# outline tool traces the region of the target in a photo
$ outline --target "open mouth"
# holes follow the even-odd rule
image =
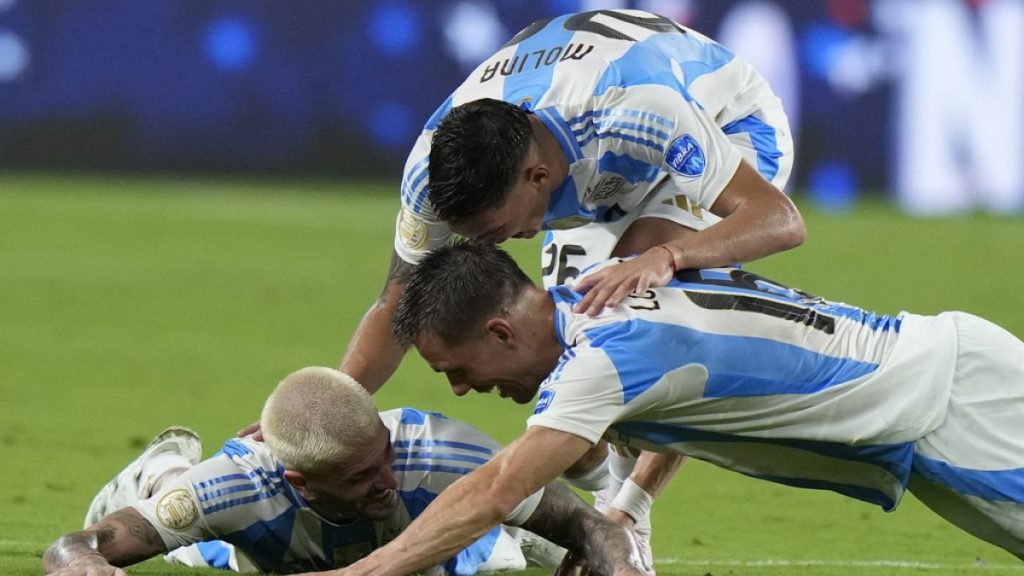
[[[385,503],[392,499],[396,494],[395,490],[391,489],[387,489],[373,496],[368,496],[367,501],[372,504],[378,504]]]

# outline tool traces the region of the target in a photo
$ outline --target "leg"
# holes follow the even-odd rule
[[[97,522],[109,513],[149,497],[159,483],[199,462],[202,454],[202,445],[199,437],[195,432],[183,427],[169,427],[150,442],[141,454],[107,484],[100,491],[93,500],[87,512],[84,523],[86,528]]]
[[[946,417],[941,425],[916,443],[910,490],[930,508],[954,524],[979,538],[1001,547],[1024,560],[1024,343],[1005,330],[983,319],[965,313],[950,313],[957,327],[958,347],[955,372]]]
[[[1024,528],[1024,524],[1018,524],[1018,536],[1012,530],[996,522],[992,517],[1011,516],[1024,517],[1024,506],[1018,504],[995,502],[988,502],[959,493],[949,487],[928,481],[918,474],[912,474],[908,486],[909,490],[932,511],[963,530],[982,540],[1009,551],[1024,561],[1024,540],[1019,535],[1019,529]]]

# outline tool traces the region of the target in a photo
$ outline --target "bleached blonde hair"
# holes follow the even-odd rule
[[[311,476],[322,476],[331,472],[356,448],[368,445],[376,438],[380,418],[371,396],[361,385],[348,375],[333,369],[324,367],[305,367],[285,377],[268,398],[262,411],[261,424],[264,441],[286,468]]]

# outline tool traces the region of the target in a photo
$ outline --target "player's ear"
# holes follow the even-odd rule
[[[514,345],[515,339],[515,332],[508,320],[502,317],[495,317],[488,320],[485,326],[488,334],[498,340],[502,345],[507,346]]]
[[[545,185],[550,178],[551,174],[549,167],[544,162],[539,162],[528,167],[525,174],[527,182],[535,189],[544,189]]]
[[[302,492],[307,486],[307,481],[303,474],[299,472],[291,470],[284,470],[284,479],[292,486]]]

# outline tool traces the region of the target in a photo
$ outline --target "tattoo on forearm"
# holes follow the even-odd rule
[[[121,523],[129,535],[139,539],[147,545],[158,545],[162,546],[163,542],[155,528],[137,512],[133,509],[126,508],[113,513],[106,520]]]
[[[393,252],[390,263],[387,277],[384,288],[380,296],[380,300],[382,303],[386,300],[389,288],[394,284],[404,285],[414,266],[406,262],[396,253]]]
[[[523,527],[585,557],[592,574],[613,574],[616,569],[630,566],[630,556],[633,550],[627,531],[587,504],[567,488],[556,482],[546,485],[545,492],[537,509]]]
[[[161,552],[166,552],[166,548],[156,529],[133,508],[125,508],[112,513],[96,524],[84,530],[70,533],[61,537],[45,551],[43,558],[44,568],[49,572],[65,567],[71,561],[84,554],[97,553],[101,555],[110,563],[116,565],[126,565],[147,559]]]

